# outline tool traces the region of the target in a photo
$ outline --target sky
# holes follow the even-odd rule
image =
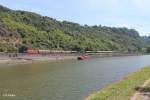
[[[75,23],[79,23],[82,25],[86,24],[89,25],[98,25],[116,27],[124,27],[133,28],[139,31],[140,35],[150,35],[150,0],[0,0],[0,4],[15,10],[24,10],[38,13],[42,15],[51,17],[61,21],[63,20],[75,22]]]

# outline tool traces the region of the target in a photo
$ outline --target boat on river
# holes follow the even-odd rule
[[[90,59],[90,56],[86,55],[83,55],[76,58],[79,60],[85,60]]]

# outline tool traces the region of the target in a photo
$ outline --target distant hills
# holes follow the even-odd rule
[[[0,52],[6,51],[7,52],[13,52],[21,50],[23,48],[27,47],[39,49],[61,50],[67,50],[86,51],[84,50],[93,51],[99,50],[106,51],[110,50],[113,51],[124,51],[133,52],[140,51],[149,43],[150,39],[150,38],[146,37],[140,37],[139,33],[135,30],[134,29],[122,28],[111,27],[101,26],[91,26],[85,25],[83,26],[77,23],[76,23],[65,21],[62,22],[55,19],[40,15],[35,13],[24,11],[19,11],[12,10],[2,6],[0,6]]]

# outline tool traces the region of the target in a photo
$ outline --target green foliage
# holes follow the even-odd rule
[[[136,30],[133,29],[109,27],[101,26],[90,26],[86,25],[82,26],[76,23],[69,22],[65,21],[61,22],[51,18],[42,16],[31,12],[19,11],[10,10],[10,9],[0,6],[0,36],[5,37],[17,37],[21,39],[22,41],[21,45],[23,45],[29,47],[43,49],[56,49],[61,50],[59,49],[68,50],[74,50],[81,51],[90,50],[94,51],[99,50],[104,50],[125,51],[131,51],[129,52],[141,51],[138,49],[141,49],[144,45],[143,41]]]
[[[12,48],[7,48],[7,52],[10,53],[17,53],[18,52],[18,48],[10,47]]]
[[[28,47],[24,45],[20,45],[22,46],[19,46],[19,52],[23,52],[22,53],[27,50]]]
[[[0,52],[6,52],[8,50],[4,47],[0,47]]]
[[[150,46],[147,46],[146,49],[146,53],[150,53]]]

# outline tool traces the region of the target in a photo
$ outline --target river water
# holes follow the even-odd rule
[[[32,64],[9,66],[0,65],[0,100],[81,100],[90,94],[101,89],[102,88],[116,81],[121,79],[127,75],[128,74],[136,71],[147,65],[150,65],[150,56],[131,56],[129,57],[119,57],[101,58],[82,61],[71,60],[54,62],[43,64]]]

